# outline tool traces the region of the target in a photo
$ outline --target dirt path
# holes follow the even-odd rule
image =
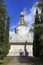
[[[20,62],[18,59],[18,57],[13,57],[15,58],[6,65],[35,65],[30,62],[28,63],[24,62],[26,63],[23,62]]]

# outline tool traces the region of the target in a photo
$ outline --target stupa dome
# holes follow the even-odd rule
[[[21,12],[20,17],[21,18],[20,21],[20,25],[15,28],[15,34],[12,39],[11,42],[27,42],[25,41],[30,42],[32,41],[30,36],[29,33],[29,28],[26,24],[25,26],[24,15],[24,14],[25,13]]]

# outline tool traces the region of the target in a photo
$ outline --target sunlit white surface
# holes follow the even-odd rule
[[[20,56],[20,52],[21,52],[25,53],[24,48],[25,45],[15,45],[16,41],[18,44],[18,42],[22,43],[21,42],[25,43],[27,41],[29,43],[31,42],[32,44],[33,40],[32,36],[31,36],[29,31],[30,31],[29,27],[25,25],[18,25],[20,26],[16,27],[14,32],[16,32],[12,34],[12,37],[9,42],[14,44],[10,44],[10,49],[8,55],[9,56]],[[33,45],[30,44],[31,45],[26,45],[26,48],[28,52],[28,56],[33,56]]]
[[[30,34],[29,33],[29,27],[25,26],[18,26],[16,29],[16,34],[15,32],[11,40],[9,41],[12,42],[27,42],[25,41],[29,42],[33,42],[33,40]]]
[[[20,52],[23,52],[24,54],[24,45],[11,45],[10,48],[8,56],[20,56]],[[27,45],[26,47],[28,54],[28,56],[33,56],[33,45]]]

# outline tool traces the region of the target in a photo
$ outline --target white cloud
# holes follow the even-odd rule
[[[24,17],[26,24],[30,27],[32,26],[30,26],[33,22],[34,24],[34,18],[35,20],[34,16],[35,18],[36,7],[33,6],[32,8],[28,10],[29,9],[24,9],[24,11],[25,17]]]
[[[34,23],[35,17],[36,7],[38,10],[39,15],[41,13],[41,9],[40,9],[37,7],[35,6],[40,2],[36,2],[32,7],[31,9],[26,8],[25,7],[23,11],[25,15],[24,18],[26,24],[31,28],[32,27],[32,23]]]
[[[14,31],[17,26],[18,25],[12,25],[10,28],[11,31]]]
[[[10,41],[15,34],[15,31],[10,31],[9,34],[9,39]]]

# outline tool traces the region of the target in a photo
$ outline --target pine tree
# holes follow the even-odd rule
[[[6,25],[5,22],[6,22],[6,15],[7,15],[7,11],[6,11],[6,5],[4,4],[4,0],[0,0],[0,59],[3,59],[6,55],[8,51],[7,50],[8,48],[7,47],[8,45],[6,44]],[[7,43],[8,43],[8,40]],[[10,30],[8,29],[8,30]],[[10,37],[8,36],[8,37]],[[8,28],[8,27],[7,27]],[[9,31],[8,31],[9,32]]]
[[[40,5],[42,11],[41,12],[40,17],[41,21],[40,26],[40,33],[39,31],[40,35],[40,54],[39,55],[42,59],[43,57],[43,5],[43,0],[40,0],[41,3],[42,1],[41,5],[42,3],[41,7]]]
[[[36,9],[36,13],[34,25],[34,35],[33,46],[33,55],[36,57],[40,56],[39,55],[39,47],[40,41],[39,40],[40,36],[39,38],[39,34],[38,30],[37,25],[40,24],[38,13],[38,9]]]
[[[10,46],[9,45],[9,30],[10,22],[10,18],[8,16],[6,26],[6,33],[5,37],[6,35],[5,39],[7,40],[5,40],[6,44],[6,54],[8,54]]]
[[[39,23],[35,24],[35,27],[34,27],[35,31],[34,31],[34,42],[33,43],[35,43],[33,44],[33,50],[35,50],[33,51],[34,53],[33,52],[34,56],[38,57],[43,58],[43,0],[39,0],[38,7],[39,7],[39,9],[41,9],[41,14],[39,15],[38,13],[37,17],[40,16],[39,21],[40,21]],[[38,20],[35,18],[36,22],[38,22]],[[37,33],[36,35],[35,33]],[[37,45],[38,44],[38,45]],[[35,51],[35,52],[34,51]]]
[[[5,25],[5,19],[4,21],[5,17],[5,14],[6,16],[5,11],[5,5],[3,4],[3,0],[0,0],[0,58],[3,58],[3,49],[4,43],[4,39],[5,27],[4,29]]]
[[[43,58],[43,0],[39,0],[38,6],[40,10],[41,8],[41,12],[40,17],[41,22],[39,26],[40,26],[39,35],[40,33],[40,50],[39,57],[42,58]]]

